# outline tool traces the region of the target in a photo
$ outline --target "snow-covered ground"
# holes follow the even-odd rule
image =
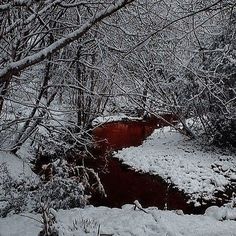
[[[132,147],[124,149],[115,154],[115,156],[134,169],[140,171],[160,176],[165,180],[169,179],[178,189],[182,190],[191,197],[191,201],[198,205],[200,199],[205,200],[214,199],[214,193],[219,190],[224,191],[226,186],[231,183],[234,184],[236,180],[236,155],[224,155],[212,150],[210,151],[205,150],[192,141],[188,140],[182,135],[170,129],[170,127],[166,127],[161,129],[157,129],[140,147]]]
[[[231,202],[233,204],[221,207],[213,206],[207,209],[205,215],[185,215],[180,211],[162,211],[155,207],[150,207],[143,210],[138,209],[134,209],[134,205],[124,205],[121,209],[115,208],[86,206],[83,210],[76,208],[68,210],[51,211],[55,218],[55,222],[54,226],[58,231],[60,236],[84,235],[97,236],[101,235],[140,236],[222,236],[236,236],[236,213],[235,202]],[[235,179],[236,164],[236,160],[235,156],[223,155],[216,152],[208,151],[201,149],[191,141],[187,140],[181,135],[175,132],[170,132],[170,128],[165,128],[157,130],[139,147],[128,148],[118,152],[117,156],[136,169],[159,175],[166,179],[170,178],[173,183],[181,189],[192,196],[192,200],[196,200],[200,196],[205,196],[205,198],[212,198],[214,191],[219,189],[223,190],[225,186]],[[27,212],[19,214],[10,213],[6,218],[0,218],[0,236],[37,236],[42,228],[41,215]],[[4,167],[12,178],[29,178],[37,179],[37,176],[32,172],[28,163],[28,158],[22,159],[5,152],[0,152],[0,167]],[[25,157],[25,152],[20,151],[22,157]],[[3,197],[0,190],[0,199]]]
[[[145,209],[146,212],[139,210],[134,210],[134,205],[124,205],[122,209],[102,207],[96,207],[89,206],[83,209],[60,210],[57,212],[53,211],[56,221],[55,228],[59,231],[59,235],[67,236],[84,235],[97,236],[101,235],[126,236],[205,236],[236,236],[236,221],[228,220],[220,221],[212,217],[218,213],[214,208],[208,215],[203,215],[199,216],[195,215],[182,215],[172,211],[161,211],[154,207],[152,207]],[[37,236],[42,226],[40,222],[40,215],[26,214],[19,215],[14,215],[0,220],[0,236],[17,236],[21,235],[28,236]],[[233,214],[236,214],[235,209]]]

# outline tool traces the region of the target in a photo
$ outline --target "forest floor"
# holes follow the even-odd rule
[[[139,210],[134,210],[134,206],[130,205],[124,205],[122,209],[102,207],[95,207],[89,206],[83,209],[60,210],[54,213],[57,221],[55,228],[61,233],[58,235],[71,236],[83,235],[94,236],[104,235],[123,236],[223,236],[236,236],[236,221],[228,220],[220,221],[213,217],[212,216],[222,215],[223,209],[213,209],[213,214],[205,215],[179,215],[175,212],[169,211],[161,211],[154,207],[146,208],[146,212]],[[19,215],[13,215],[6,218],[0,219],[0,236],[17,236],[21,235],[28,236],[37,236],[42,227],[39,221],[40,219],[40,215],[26,213]]]
[[[134,209],[134,205],[124,205],[121,209],[115,208],[86,206],[83,210],[76,208],[67,210],[51,211],[55,218],[55,222],[54,227],[59,231],[60,235],[68,236],[77,235],[119,235],[124,236],[128,235],[147,236],[178,236],[182,235],[191,236],[219,236],[223,235],[230,236],[236,236],[236,208],[232,206],[234,202],[221,207],[213,206],[207,209],[205,215],[185,215],[180,211],[162,211],[155,207],[146,208],[142,210],[138,209]],[[168,127],[154,132],[141,146],[124,149],[118,152],[116,156],[135,169],[159,175],[165,179],[169,179],[171,182],[191,196],[197,206],[200,195],[206,199],[214,199],[214,192],[219,190],[223,191],[227,185],[233,184],[235,180],[236,164],[236,159],[234,155],[222,154],[217,150],[201,148],[194,142],[185,138]],[[20,214],[10,214],[5,218],[0,218],[0,236],[16,236],[20,235],[31,236],[37,236],[42,227],[41,219],[41,215],[27,212]],[[37,178],[29,167],[27,161],[18,158],[8,153],[0,152],[0,165],[4,163],[9,173],[14,178]]]

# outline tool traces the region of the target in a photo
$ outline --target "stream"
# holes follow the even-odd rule
[[[187,204],[188,198],[181,192],[161,179],[160,177],[136,172],[129,167],[123,164],[117,159],[112,156],[112,152],[132,146],[139,146],[156,128],[160,128],[168,125],[160,119],[151,119],[146,121],[136,120],[132,120],[118,121],[104,124],[94,129],[93,136],[96,141],[96,147],[92,152],[96,158],[95,160],[91,159],[87,160],[86,165],[94,168],[98,173],[107,195],[107,197],[102,197],[98,194],[93,194],[93,196],[90,200],[90,203],[96,206],[120,207],[125,204],[134,202],[134,200],[138,200],[143,207],[155,206],[161,209],[181,209],[184,213],[199,214],[204,212],[207,206],[195,208],[192,204]],[[165,119],[170,122],[174,120],[172,116],[166,115]]]
[[[92,168],[97,172],[106,193],[106,197],[100,196],[102,195],[91,188],[88,193],[92,196],[89,201],[93,206],[121,207],[125,204],[131,204],[137,199],[143,207],[155,206],[162,210],[164,209],[173,210],[181,210],[186,214],[203,214],[208,207],[212,205],[216,205],[220,206],[227,202],[235,189],[226,189],[226,191],[218,194],[218,199],[214,201],[210,201],[198,207],[191,203],[187,203],[189,199],[188,196],[158,176],[145,173],[141,173],[133,170],[113,156],[113,153],[124,148],[141,145],[144,140],[153,133],[155,129],[170,125],[161,119],[155,118],[144,120],[129,120],[125,119],[120,121],[115,121],[103,124],[93,129],[92,134],[94,141],[93,147],[89,150],[94,158],[91,158],[91,155],[86,154],[85,158],[78,155],[67,156],[68,162],[76,160],[77,165],[83,164],[87,167]],[[40,174],[42,170],[42,165],[50,163],[51,159],[47,156],[41,156],[35,166],[35,172]],[[162,117],[170,123],[176,123],[175,117],[168,114]]]

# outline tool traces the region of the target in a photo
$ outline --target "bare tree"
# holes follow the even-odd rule
[[[4,27],[1,34],[1,43],[3,52],[0,70],[1,94],[1,99],[5,95],[9,82],[13,76],[19,74],[22,70],[42,61],[48,57],[48,56],[83,36],[93,26],[105,18],[111,15],[135,0],[119,0],[114,3],[105,4],[92,2],[89,4],[80,4],[82,3],[71,4],[65,1],[61,1],[44,1],[39,3],[36,1],[31,1],[29,5],[25,2],[15,1],[14,4],[6,4],[0,5],[0,9],[2,9],[3,13],[9,20],[4,22]],[[55,15],[51,12],[60,7],[59,13],[75,7],[75,12],[80,7],[84,8],[93,14],[86,14],[85,19],[81,19],[78,25],[68,24],[65,23],[66,30],[71,29],[54,42],[44,46],[43,48],[38,47],[45,37],[50,31],[61,31],[62,33],[63,28],[55,29],[50,28],[46,21],[48,14]],[[17,32],[21,32],[22,36],[20,38]],[[10,45],[10,47],[3,48],[6,45]],[[81,17],[80,12],[78,12],[79,17]],[[27,11],[23,11],[23,9],[27,9]],[[15,42],[9,44],[7,42]]]
[[[101,1],[77,2],[61,0],[53,1],[49,0],[45,1],[16,1],[9,2],[4,0],[0,6],[2,23],[0,34],[1,53],[0,68],[0,115],[4,107],[4,99],[9,97],[8,101],[12,101],[11,87],[22,86],[18,83],[28,72],[24,69],[31,68],[37,68],[32,66],[46,60],[44,69],[42,70],[43,76],[38,76],[37,81],[43,80],[35,91],[31,112],[25,117],[23,121],[15,121],[14,124],[19,124],[23,123],[18,130],[10,149],[15,153],[25,141],[37,130],[39,125],[45,124],[44,117],[49,115],[50,110],[49,107],[54,100],[55,96],[60,95],[66,87],[76,91],[77,95],[76,101],[77,111],[77,127],[91,119],[92,98],[95,94],[96,74],[94,68],[98,56],[97,52],[89,52],[86,42],[92,40],[88,33],[95,25],[124,7],[134,1],[130,0],[109,1],[105,3]],[[64,77],[68,79],[68,83],[63,79],[54,79],[59,76],[54,76],[56,70],[60,70],[60,66],[69,71],[75,71]],[[77,80],[77,84],[73,87],[74,80]],[[93,47],[92,43],[88,43],[89,47]],[[82,57],[79,55],[83,49]],[[76,54],[71,50],[77,50]],[[70,60],[68,54],[73,57]],[[100,97],[98,102],[102,103]]]

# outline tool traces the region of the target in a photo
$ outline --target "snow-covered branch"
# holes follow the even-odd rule
[[[17,61],[9,63],[6,67],[1,70],[0,71],[0,82],[3,82],[9,79],[9,75],[20,72],[20,71],[37,63],[43,60],[56,51],[66,46],[67,45],[83,36],[90,28],[100,21],[109,16],[123,7],[130,3],[134,1],[135,0],[118,0],[112,5],[98,12],[86,22],[78,29],[66,35],[53,43],[47,47],[43,49],[38,52]]]
[[[34,2],[36,1],[30,0],[14,0],[9,3],[0,5],[0,12],[2,11],[6,11],[11,9],[13,7],[25,6],[29,6]]]

